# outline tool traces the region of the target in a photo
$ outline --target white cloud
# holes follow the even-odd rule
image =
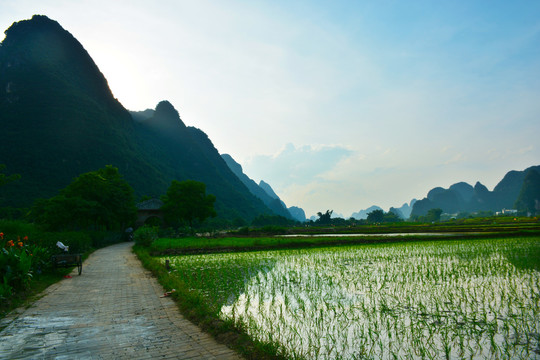
[[[254,157],[245,164],[246,173],[253,177],[270,183],[277,191],[281,190],[290,185],[306,185],[315,182],[321,182],[325,181],[325,175],[333,170],[341,160],[351,155],[352,151],[344,147],[337,145],[324,145],[314,146],[308,145],[297,147],[289,143],[278,153],[274,155],[259,155]]]

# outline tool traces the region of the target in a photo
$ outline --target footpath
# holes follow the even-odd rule
[[[13,313],[0,322],[0,328],[6,327],[0,332],[0,359],[210,359],[242,359],[237,353],[216,341],[182,316],[171,298],[162,296],[165,291],[149,272],[145,270],[131,250],[132,243],[122,243],[95,251],[84,263],[80,277],[74,270],[71,276],[51,286],[45,291],[45,295],[26,310]]]

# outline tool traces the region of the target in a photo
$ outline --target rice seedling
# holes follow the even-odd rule
[[[538,253],[540,242],[538,238],[480,240],[410,243],[239,253],[181,256],[170,259],[173,268],[212,308],[220,317],[234,321],[256,339],[276,343],[289,358],[325,359],[344,358],[404,359],[436,358],[457,359],[540,358],[540,273],[536,264],[525,255]],[[523,264],[515,262],[525,258]]]

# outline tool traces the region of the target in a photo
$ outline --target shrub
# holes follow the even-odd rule
[[[24,221],[16,220],[10,220],[0,219],[0,227],[1,231],[5,234],[4,238],[9,239],[15,239],[21,234],[25,235],[32,239],[36,238],[36,234],[39,232],[34,225]],[[5,244],[1,244],[2,247]]]
[[[1,277],[0,290],[0,297],[4,299],[11,295],[13,291],[23,290],[26,289],[32,277],[32,270],[33,254],[25,243],[29,238],[26,236],[22,239],[18,236],[17,241],[11,240],[6,241],[0,252],[0,273]],[[4,233],[0,233],[0,240],[4,243]]]
[[[58,241],[62,242],[64,245],[69,246],[69,253],[83,253],[89,251],[92,247],[92,239],[87,233],[75,232],[42,232],[34,239],[32,239],[32,244],[42,247],[52,254],[58,253],[62,251],[55,245]]]
[[[134,240],[136,244],[141,246],[148,247],[152,244],[152,242],[158,239],[158,229],[157,227],[153,227],[143,226],[135,231],[134,234]]]
[[[88,234],[91,239],[91,243],[92,247],[96,248],[100,248],[115,244],[120,242],[123,240],[121,232],[101,231],[93,231]]]
[[[240,235],[248,235],[250,234],[250,230],[249,227],[245,226],[246,227],[243,227],[237,230],[236,233]]]
[[[260,230],[260,232],[270,234],[286,234],[288,229],[282,226],[272,225],[265,225],[267,226],[263,226]]]

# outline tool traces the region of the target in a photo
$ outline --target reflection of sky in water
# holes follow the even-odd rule
[[[351,358],[360,357],[391,358],[393,354],[406,357],[419,358],[424,356],[445,357],[445,351],[453,358],[480,358],[505,357],[532,358],[540,356],[540,321],[539,315],[540,289],[540,273],[533,270],[519,270],[506,260],[505,256],[494,251],[493,243],[478,241],[465,245],[457,243],[407,244],[296,251],[287,253],[275,252],[261,253],[257,256],[276,257],[275,266],[268,272],[261,272],[253,276],[237,300],[222,307],[221,314],[225,319],[233,317],[242,322],[253,336],[262,340],[279,342],[290,352],[309,358],[323,359],[336,357]]]

